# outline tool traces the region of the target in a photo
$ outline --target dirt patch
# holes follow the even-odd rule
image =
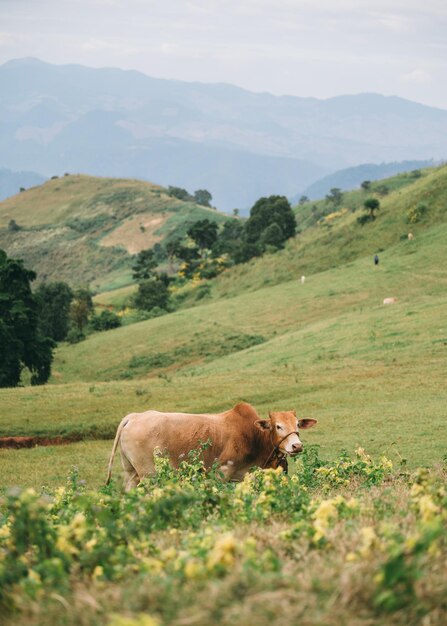
[[[66,445],[81,440],[82,437],[74,435],[72,436],[40,437],[36,436],[24,437],[26,436],[8,437],[0,437],[0,448],[9,448],[13,449],[30,448],[37,446]]]
[[[161,240],[163,237],[154,233],[166,222],[170,215],[149,215],[139,214],[127,220],[101,240],[100,244],[105,247],[120,246],[124,247],[130,254],[135,254],[145,249],[153,247],[153,245]]]

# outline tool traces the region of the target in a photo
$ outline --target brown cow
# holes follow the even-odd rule
[[[153,455],[155,450],[159,449],[167,454],[173,466],[177,467],[188,452],[199,447],[200,442],[210,441],[211,445],[203,451],[205,467],[210,468],[217,458],[225,479],[240,480],[250,468],[257,466],[262,468],[282,466],[286,466],[285,460],[287,455],[294,456],[302,451],[303,445],[299,438],[298,428],[310,428],[317,422],[313,419],[296,419],[296,411],[274,412],[269,413],[269,419],[260,419],[254,408],[247,403],[241,402],[229,410],[220,414],[201,414],[165,413],[152,410],[141,413],[132,413],[125,417],[118,427],[108,467],[107,485],[110,480],[114,457],[118,443],[120,442],[122,464],[124,472],[124,486],[126,491],[138,485],[143,477],[155,472]]]

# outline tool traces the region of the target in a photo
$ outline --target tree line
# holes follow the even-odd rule
[[[121,318],[112,311],[105,309],[99,315],[95,315],[91,292],[86,288],[72,289],[67,283],[60,281],[41,283],[33,292],[31,286],[37,274],[25,266],[22,260],[10,258],[0,249],[0,344],[2,348],[2,358],[0,364],[0,388],[19,385],[24,369],[29,371],[31,384],[42,384],[48,381],[56,343],[65,340],[74,343],[84,338],[87,329],[98,331],[121,326]],[[211,278],[231,265],[245,262],[266,252],[280,249],[296,231],[295,216],[287,199],[283,195],[259,199],[251,209],[249,218],[243,221],[235,217],[226,221],[221,228],[213,220],[203,219],[190,224],[185,237],[168,240],[164,246],[156,245],[153,249],[143,250],[136,256],[133,268],[133,278],[139,285],[132,304],[138,309],[156,314],[169,308],[171,282],[182,284],[191,280]],[[161,272],[157,269],[161,261],[167,261],[171,272]]]
[[[282,248],[287,240],[296,234],[296,223],[295,216],[289,202],[285,196],[273,195],[261,198],[251,208],[249,218],[244,221],[235,217],[228,219],[220,229],[216,222],[207,218],[194,222],[187,230],[185,237],[168,239],[164,245],[156,244],[153,248],[141,251],[137,256],[133,269],[133,277],[139,286],[133,303],[137,308],[149,311],[165,310],[169,307],[170,295],[169,285],[174,282],[181,285],[184,281],[211,279],[232,265],[246,262],[269,251],[274,251]],[[158,266],[167,262],[169,273],[157,271]]]

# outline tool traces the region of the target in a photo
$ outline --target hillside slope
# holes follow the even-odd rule
[[[248,263],[237,266],[219,276],[211,282],[206,297],[211,299],[232,296],[291,280],[297,280],[303,275],[308,276],[365,257],[369,258],[405,240],[411,230],[416,239],[428,229],[447,223],[447,165],[423,170],[417,179],[410,174],[400,174],[392,178],[374,182],[370,191],[355,190],[344,194],[341,206],[335,209],[323,200],[315,203],[311,202],[295,208],[300,234],[288,242],[284,250],[252,260]],[[362,226],[357,223],[357,218],[364,213],[363,202],[370,196],[379,198],[380,206],[376,220]],[[421,203],[427,205],[427,212],[419,222],[414,224],[408,223],[408,211]],[[390,189],[388,195],[380,196],[375,190],[384,185]]]
[[[68,175],[48,181],[43,185],[30,189],[0,203],[0,245],[9,255],[25,259],[25,263],[37,272],[39,280],[65,280],[73,285],[84,284],[100,290],[130,282],[131,255],[173,236],[184,234],[189,224],[199,219],[207,218],[219,222],[226,220],[225,216],[212,209],[181,201],[167,195],[166,190],[160,186],[135,180],[99,178],[81,175]],[[8,226],[13,219],[20,230],[11,230]]]
[[[297,409],[298,415],[318,418],[318,428],[306,433],[305,442],[321,445],[325,456],[360,445],[375,454],[392,453],[395,459],[407,458],[410,465],[437,463],[445,453],[445,410],[447,399],[445,383],[447,286],[447,223],[445,219],[445,171],[437,170],[405,185],[396,180],[395,212],[390,205],[374,223],[362,228],[355,225],[355,214],[345,212],[330,230],[321,225],[308,229],[307,250],[309,267],[315,268],[303,285],[296,277],[297,263],[289,250],[255,262],[229,284],[235,295],[218,296],[222,285],[215,285],[212,300],[172,314],[94,335],[73,346],[61,345],[56,353],[51,384],[44,387],[0,390],[1,401],[0,430],[4,436],[21,434],[58,435],[80,438],[113,437],[122,415],[151,408],[191,412],[223,411],[242,399],[251,402],[263,417],[270,410]],[[401,228],[409,229],[404,219],[411,196],[416,203],[424,199],[430,207],[425,221],[414,225],[414,239],[400,238]],[[369,241],[383,246],[378,267],[361,248]],[[272,267],[266,279],[278,280],[274,272],[276,266],[283,277],[279,284],[261,287],[267,260]],[[329,246],[324,238],[336,232],[339,239],[346,234],[346,245]],[[359,231],[365,234],[358,247],[350,250],[349,229],[353,243]],[[357,257],[343,263],[343,254],[356,252]],[[382,304],[387,296],[398,299],[392,306]],[[287,272],[294,275],[292,280],[286,280]]]

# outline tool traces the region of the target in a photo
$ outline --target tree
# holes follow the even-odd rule
[[[282,230],[280,226],[276,223],[272,223],[264,230],[262,234],[261,241],[264,246],[271,246],[278,249],[282,247],[284,242],[284,235]]]
[[[12,232],[16,232],[21,230],[21,228],[16,222],[14,219],[11,219],[8,224],[8,231]]]
[[[335,206],[333,207],[338,207],[341,203],[343,198],[343,194],[340,188],[331,188],[330,193],[326,195],[326,201],[331,203]]]
[[[173,186],[169,186],[167,191],[168,195],[184,201],[188,201],[193,199],[193,197],[189,194],[187,190],[183,188]]]
[[[207,219],[196,221],[188,230],[187,233],[200,249],[203,255],[204,249],[211,249],[217,239],[218,225],[214,222]]]
[[[99,316],[94,316],[91,321],[91,326],[94,330],[98,331],[102,331],[111,329],[119,327],[122,325],[122,321],[120,317],[112,311],[106,309],[101,312]]]
[[[309,202],[309,197],[305,195],[301,195],[299,199],[299,204],[300,206],[306,203],[307,202]]]
[[[61,341],[65,339],[69,329],[70,311],[70,306],[74,296],[73,292],[67,283],[63,282],[54,282],[50,283],[42,283],[35,292],[38,305],[39,323],[42,331],[44,335],[50,337],[55,341]]]
[[[244,224],[238,219],[230,219],[225,221],[221,230],[218,235],[218,238],[212,249],[213,256],[219,256],[227,253],[234,261],[238,252],[244,245]]]
[[[365,210],[369,211],[369,215],[371,220],[374,220],[375,218],[374,212],[378,210],[380,207],[380,203],[378,199],[371,197],[367,199],[366,199],[363,206]]]
[[[85,327],[88,321],[90,313],[93,311],[93,303],[91,294],[89,290],[85,288],[80,288],[75,291],[73,300],[70,307],[70,318],[79,333],[82,334]]]
[[[154,251],[151,249],[146,249],[139,252],[136,258],[136,262],[132,267],[133,272],[132,276],[135,281],[139,283],[140,282],[152,278],[154,275],[154,271],[157,266],[157,262],[155,258]]]
[[[169,292],[168,287],[165,282],[156,278],[153,278],[139,282],[138,291],[134,299],[135,306],[139,309],[149,311],[157,307],[157,308],[166,309],[169,299]]]
[[[337,187],[332,187],[331,191],[327,194],[326,199],[327,202],[331,202],[334,206],[334,207],[338,207],[342,203],[343,197],[343,195],[342,190]]]
[[[250,216],[245,225],[245,232],[247,243],[255,244],[261,241],[263,232],[272,224],[275,223],[280,227],[283,233],[283,242],[295,235],[296,229],[296,219],[289,202],[285,196],[271,195],[273,196],[260,198],[253,206],[250,212]]]
[[[194,199],[197,204],[207,207],[211,207],[212,194],[208,191],[205,189],[199,189],[194,192]]]
[[[388,186],[386,185],[380,185],[376,187],[376,191],[379,195],[384,196],[388,194],[390,190]]]
[[[367,180],[366,180],[361,183],[361,188],[365,191],[366,191],[370,190],[371,186],[371,181]]]
[[[37,277],[34,272],[25,268],[22,261],[8,258],[5,252],[0,249],[0,344],[2,348],[2,357],[0,361],[0,387],[15,387],[20,381],[22,370],[26,367],[31,373],[31,385],[44,384],[48,379],[51,373],[52,351],[54,344],[52,340],[42,334],[38,322],[38,310],[36,298],[32,293],[30,283]]]

